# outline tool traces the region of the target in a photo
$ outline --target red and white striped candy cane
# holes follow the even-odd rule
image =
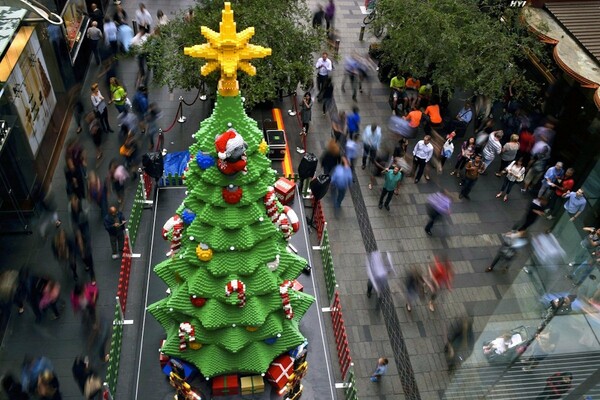
[[[245,307],[246,297],[245,298],[246,285],[240,280],[233,280],[226,284],[225,293],[228,298],[233,292],[238,292],[239,307]]]
[[[280,295],[282,299],[283,309],[287,319],[293,319],[293,312],[288,292],[290,288],[291,288],[293,284],[290,280],[286,280],[279,286]]]
[[[271,220],[271,222],[276,223],[278,219],[280,214],[278,208],[278,201],[273,187],[269,186],[267,193],[264,197],[264,202],[266,209],[267,214]]]
[[[195,328],[188,322],[182,322],[179,327],[179,331],[178,335],[180,343],[179,346],[179,350],[182,351],[187,348],[186,335],[188,341],[193,342],[195,341]]]
[[[293,233],[293,229],[290,224],[288,218],[286,214],[281,214],[278,219],[277,224],[285,239],[285,240],[289,240],[291,237]]]

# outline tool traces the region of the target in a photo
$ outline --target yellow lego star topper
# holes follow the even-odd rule
[[[252,76],[256,74],[256,68],[250,64],[248,60],[265,57],[271,54],[271,49],[247,43],[254,34],[254,27],[249,27],[238,33],[231,8],[231,3],[225,1],[220,24],[220,29],[218,33],[205,26],[201,26],[201,34],[207,39],[209,43],[184,48],[184,54],[192,57],[203,58],[208,61],[201,69],[201,74],[206,76],[220,67],[221,75],[218,86],[219,93],[223,96],[237,96],[239,92],[239,85],[237,79],[237,69],[241,70]]]

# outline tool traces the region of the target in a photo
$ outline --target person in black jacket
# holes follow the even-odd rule
[[[122,212],[118,211],[116,207],[112,206],[108,209],[108,213],[104,219],[104,226],[109,235],[112,251],[112,259],[119,259],[119,252],[123,250],[124,244],[124,236],[125,226],[126,220],[124,220]]]

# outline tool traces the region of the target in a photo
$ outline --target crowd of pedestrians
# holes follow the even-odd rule
[[[107,348],[110,337],[110,324],[96,309],[99,293],[94,261],[98,258],[113,260],[118,275],[118,261],[123,254],[126,220],[123,214],[126,188],[136,183],[142,154],[154,148],[160,111],[156,104],[149,102],[146,86],[148,75],[143,54],[137,55],[138,75],[134,82],[124,82],[119,75],[118,63],[129,53],[131,46],[142,45],[149,33],[159,34],[158,29],[168,18],[158,9],[156,26],[146,6],[140,3],[131,21],[119,1],[106,16],[94,2],[89,7],[90,24],[85,35],[91,46],[93,59],[99,71],[98,76],[106,76],[106,82],[93,82],[74,109],[76,130],[64,145],[64,189],[57,185],[36,188],[36,197],[44,207],[40,218],[39,233],[51,250],[55,260],[47,265],[47,272],[38,272],[29,267],[2,272],[2,281],[9,283],[0,295],[2,306],[2,318],[6,318],[10,309],[15,305],[19,315],[32,311],[36,324],[45,325],[62,317],[67,303],[71,304],[73,313],[81,319],[82,332],[87,338],[87,345],[80,350],[89,356],[77,357],[73,364],[72,373],[85,399],[102,398],[101,388],[102,382],[99,372],[108,360]],[[25,358],[20,377],[8,374],[2,378],[2,387],[10,399],[26,399],[33,398],[57,400],[62,398],[61,389],[54,367],[48,357]],[[66,220],[59,219],[57,199],[63,189],[68,200]],[[100,253],[96,244],[100,239],[110,242],[110,252]],[[106,238],[95,237],[97,230],[93,227],[102,227],[106,232]],[[85,143],[89,139],[95,151],[89,158]],[[98,207],[99,220],[93,219],[91,207]],[[116,148],[117,152],[109,154],[107,148]],[[130,84],[135,90],[127,90]]]

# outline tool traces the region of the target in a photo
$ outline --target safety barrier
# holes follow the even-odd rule
[[[117,298],[120,299],[121,312],[125,314],[128,292],[128,288],[129,284],[131,267],[132,261],[132,254],[129,237],[129,232],[126,228],[125,234],[123,252],[123,256],[121,261],[121,265],[117,290]]]
[[[109,361],[107,369],[106,381],[105,385],[109,388],[108,394],[115,393],[116,389],[118,376],[122,343],[123,330],[124,320],[121,299],[117,295],[113,324],[113,330],[111,338],[109,357]]]
[[[342,379],[345,379],[348,370],[352,364],[352,360],[350,354],[346,329],[342,313],[341,303],[339,298],[339,294],[335,290],[334,299],[331,308],[331,315],[336,344],[336,346]]]
[[[127,225],[130,233],[131,243],[134,244],[136,240],[138,231],[140,225],[143,208],[145,192],[142,178],[137,187],[132,207]]]
[[[114,399],[111,392],[107,382],[105,382],[103,383],[102,392],[102,399],[105,400],[112,400]]]
[[[336,278],[327,225],[321,203],[313,198],[313,211],[312,224],[315,228],[319,242],[319,246],[313,246],[313,250],[320,250],[328,300],[331,306],[323,310],[331,313],[332,325],[336,346],[336,350],[342,379],[346,382],[336,384],[336,388],[344,389],[345,396],[346,400],[357,400],[358,396],[356,386],[352,360],[349,347],[347,333],[342,312],[342,308],[338,290],[338,286]]]
[[[144,200],[148,202],[151,197],[151,193],[153,188],[153,181],[151,177],[146,173],[145,172],[142,174],[143,180],[142,178],[141,183],[143,186],[144,191],[143,192],[144,196]]]
[[[313,198],[312,202],[313,208],[313,212],[312,223],[315,228],[317,232],[317,237],[320,243],[322,241],[326,223],[324,214],[321,203],[320,201]]]
[[[358,400],[358,394],[356,386],[354,370],[350,369],[348,374],[348,378],[344,384],[342,385],[344,390],[345,398],[348,400]]]
[[[323,231],[320,249],[323,269],[328,299],[330,303],[333,300],[336,293],[337,293],[336,289],[338,286],[335,274],[328,233],[327,229],[324,229]]]

